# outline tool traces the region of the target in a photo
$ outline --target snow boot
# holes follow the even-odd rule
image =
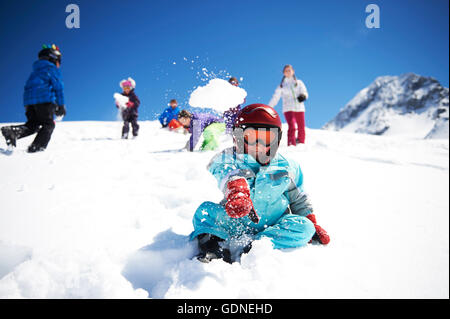
[[[11,145],[12,147],[16,147],[17,136],[16,135],[12,127],[10,126],[6,127],[2,127],[1,130],[2,134],[4,137],[9,148]]]
[[[252,247],[252,243],[250,243],[244,247],[242,251],[242,254],[246,254],[250,252],[248,251],[250,251]]]
[[[30,129],[25,125],[18,125],[16,126],[6,126],[1,128],[2,135],[3,135],[5,139],[8,146],[11,147],[16,147],[16,144],[17,140],[23,137],[26,137],[36,132]]]
[[[214,259],[222,259],[228,263],[232,263],[231,258],[231,253],[229,249],[224,248],[219,244],[224,241],[224,240],[216,236],[209,234],[202,234],[197,237],[200,253],[196,256],[198,260],[204,263],[208,263]]]
[[[124,135],[123,133],[121,138],[124,139],[128,139],[128,133],[124,133]]]
[[[46,149],[43,147],[37,146],[33,144],[32,144],[28,147],[27,152],[30,153],[34,153],[43,151]]]

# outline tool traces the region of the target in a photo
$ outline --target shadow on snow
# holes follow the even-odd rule
[[[129,257],[122,273],[125,278],[132,283],[134,289],[142,288],[148,292],[150,298],[163,298],[173,284],[191,289],[195,289],[206,276],[215,276],[214,274],[206,272],[202,263],[193,258],[198,252],[196,241],[190,241],[188,236],[176,234],[170,228],[155,236],[153,243],[140,249]]]

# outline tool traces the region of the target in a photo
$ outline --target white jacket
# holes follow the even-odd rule
[[[295,83],[294,78],[285,78],[283,82],[283,87],[277,86],[276,90],[268,105],[274,108],[282,97],[283,103],[283,107],[282,109],[283,113],[291,111],[298,112],[305,112],[305,107],[303,102],[300,103],[297,98],[300,94],[304,94],[308,99],[308,93],[306,88],[304,84],[301,80],[297,79]],[[297,82],[297,85],[294,84]]]

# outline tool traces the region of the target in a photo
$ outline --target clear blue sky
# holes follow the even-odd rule
[[[136,92],[142,102],[140,120],[155,119],[171,98],[179,99],[181,106],[187,106],[189,94],[194,87],[203,83],[197,72],[204,68],[221,75],[229,74],[243,78],[242,85],[248,92],[247,102],[268,102],[281,77],[281,69],[284,64],[293,64],[298,77],[304,81],[311,95],[307,105],[307,127],[319,128],[334,116],[358,91],[371,83],[379,75],[396,75],[411,72],[436,78],[448,88],[449,70],[449,0],[417,1],[363,0],[272,1],[254,0],[234,1],[202,0],[90,1],[19,0],[15,1],[0,1],[0,77],[3,82],[0,88],[0,122],[19,122],[25,120],[22,102],[23,87],[42,43],[57,43],[63,52],[62,69],[68,113],[66,120],[114,120],[116,116],[112,95],[120,90],[117,82],[131,75],[137,82]],[[79,4],[81,12],[81,29],[66,29],[66,6],[71,3]],[[379,5],[381,12],[381,29],[367,29],[365,6],[371,3]]]

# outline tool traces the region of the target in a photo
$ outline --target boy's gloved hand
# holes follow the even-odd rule
[[[128,108],[132,108],[134,105],[134,103],[130,101],[126,103],[126,105]]]
[[[329,235],[327,233],[321,226],[317,225],[316,220],[316,218],[314,214],[310,214],[306,216],[313,224],[314,224],[316,232],[313,237],[313,239],[318,240],[321,244],[325,245],[329,243],[330,239]]]
[[[66,114],[66,110],[64,105],[58,105],[55,107],[55,111],[54,111],[56,116],[65,116]]]
[[[236,177],[227,182],[227,189],[225,194],[227,201],[225,208],[228,215],[233,218],[240,218],[249,215],[250,219],[255,223],[259,223],[259,217],[256,213],[254,209],[252,201],[250,197],[250,191],[249,186],[246,179],[242,177]]]

